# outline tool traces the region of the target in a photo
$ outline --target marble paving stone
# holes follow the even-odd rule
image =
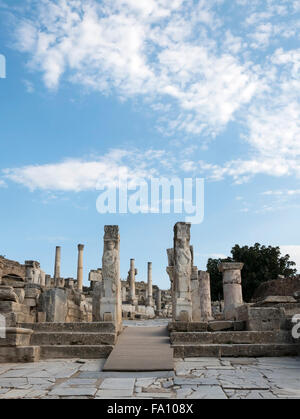
[[[135,382],[135,379],[131,378],[107,378],[100,384],[100,389],[131,389],[133,390]]]
[[[28,379],[28,383],[32,385],[41,385],[50,386],[54,384],[56,380],[53,378],[49,377],[45,378],[41,378],[29,377]]]
[[[1,375],[1,374],[5,373],[13,367],[8,366],[10,365],[9,364],[5,364],[3,365],[4,364],[0,365],[0,377]]]
[[[0,388],[0,395],[1,395],[6,393],[11,390],[8,388]]]
[[[0,376],[0,387],[18,388],[19,389],[24,388],[24,386],[28,386],[28,382],[26,378],[3,378],[3,380]]]
[[[50,395],[55,395],[63,397],[64,396],[93,396],[96,394],[97,390],[96,388],[90,387],[76,388],[57,386],[59,387],[54,388],[49,394]]]
[[[277,399],[277,398],[271,391],[247,390],[237,390],[233,391],[229,390],[225,390],[225,392],[230,399]]]
[[[197,385],[219,385],[219,383],[217,379],[211,378],[177,378],[177,376],[174,380],[174,384],[182,386],[183,385],[188,385],[192,386]]]
[[[96,386],[97,380],[98,379],[90,379],[72,378],[74,379],[70,379],[63,383],[63,386],[85,386],[92,387]]]
[[[40,389],[35,389],[33,390],[32,390],[27,394],[23,397],[26,399],[30,399],[39,398],[45,396],[47,393],[47,391]]]
[[[106,361],[106,359],[101,359],[97,360],[85,360],[86,362],[82,365],[80,367],[80,371],[87,371],[98,372],[102,371],[104,365]]]
[[[29,389],[25,390],[19,389],[13,389],[6,393],[7,394],[0,395],[0,399],[4,399],[2,398],[9,399],[21,399],[25,397],[31,390]]]
[[[76,376],[76,378],[81,379],[95,379],[97,380],[101,378],[101,374],[100,372],[86,371],[82,371],[84,372],[80,372],[78,376]]]
[[[144,393],[144,392],[136,395],[136,398],[139,399],[170,399],[175,397],[176,396],[172,393]]]
[[[194,391],[191,395],[187,397],[188,399],[192,398],[193,399],[227,399],[226,395],[220,386],[199,386],[196,391]]]
[[[157,377],[151,377],[147,378],[137,378],[136,381],[136,386],[139,387],[147,387],[151,385],[155,382],[156,378]]]
[[[179,399],[183,399],[189,396],[193,393],[193,389],[191,388],[182,388],[176,391],[176,398]]]
[[[96,394],[95,398],[103,398],[112,399],[122,397],[131,397],[133,394],[133,390],[129,389],[121,389],[117,390],[109,389],[100,389]]]
[[[291,387],[286,386],[286,387],[283,386],[279,388],[277,387],[271,387],[272,392],[277,395],[295,395],[300,397],[300,389],[295,389],[295,388],[291,386]]]
[[[33,371],[26,369],[19,369],[17,370],[10,370],[6,372],[0,376],[0,379],[5,378],[26,378],[30,372],[34,372]]]

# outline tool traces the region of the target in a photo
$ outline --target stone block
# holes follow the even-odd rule
[[[2,285],[0,287],[0,301],[6,301],[19,302],[18,299],[17,295],[14,291],[13,287]]]
[[[269,306],[271,306],[279,304],[289,304],[296,303],[296,299],[294,297],[290,296],[268,296],[266,297],[254,304],[254,307]]]
[[[0,301],[0,313],[18,312],[22,312],[23,310],[23,305],[13,301]]]
[[[0,339],[0,347],[9,346],[9,347],[18,346],[29,346],[31,337],[33,331],[29,329],[17,328],[11,327],[7,327],[4,329],[5,335],[6,337]],[[1,334],[1,327],[0,329],[0,336]]]
[[[25,290],[25,298],[28,298],[35,299],[41,294],[41,290],[35,287],[27,287],[26,285]]]
[[[37,322],[40,323],[45,323],[46,321],[46,313],[42,312],[38,312],[37,315]]]
[[[0,363],[10,363],[21,362],[19,363],[35,362],[39,361],[40,357],[40,347],[34,346],[21,346],[19,347],[0,347]]]
[[[35,298],[25,298],[24,300],[24,304],[29,307],[36,307],[37,303]]]
[[[65,322],[67,315],[67,292],[62,289],[55,289],[57,288],[48,290],[41,295],[40,300],[42,311],[46,313],[46,322],[54,322],[61,323]]]
[[[241,306],[236,309],[236,313],[237,319],[246,323],[246,329],[250,331],[271,331],[280,330],[284,323],[285,319],[285,314],[284,309],[280,308],[272,307],[265,308],[261,307],[254,307],[248,304],[244,304],[246,305]]]
[[[234,322],[232,321],[214,321],[208,323],[208,330],[213,332],[217,331],[234,330]]]
[[[113,320],[112,313],[104,313],[103,317],[103,321],[108,322],[112,322]]]
[[[14,291],[16,294],[18,298],[18,302],[23,305],[25,296],[25,292],[24,288],[17,288],[15,289],[14,290]]]
[[[296,300],[299,301],[300,301],[300,291],[296,291],[293,295]]]

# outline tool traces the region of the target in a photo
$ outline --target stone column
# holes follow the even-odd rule
[[[135,268],[135,259],[130,259],[130,269],[128,273],[129,275],[130,294],[129,303],[135,306],[139,303],[138,302],[136,297],[135,286],[135,277],[137,273],[137,271]]]
[[[78,258],[77,277],[77,289],[80,291],[82,291],[83,287],[83,254],[84,246],[83,244],[79,244],[78,247]]]
[[[61,270],[61,247],[59,246],[56,247],[55,258],[54,276],[54,279],[57,279],[61,277],[60,268]]]
[[[212,314],[211,298],[210,279],[210,275],[208,272],[202,271],[198,271],[199,290],[200,298],[200,315],[201,321],[208,321],[213,319]]]
[[[127,291],[125,286],[123,286],[122,289],[122,302],[126,302],[127,300]]]
[[[192,308],[192,318],[193,322],[200,322],[201,320],[201,311],[200,302],[201,298],[200,293],[200,287],[198,275],[198,268],[194,265],[192,269],[191,284]]]
[[[158,287],[157,294],[157,301],[156,301],[157,315],[160,316],[161,314],[161,291]]]
[[[122,328],[122,305],[120,271],[120,245],[119,226],[105,226],[104,243],[102,262],[102,281],[100,287],[102,287],[98,290],[100,301],[99,308],[97,308],[98,304],[96,304],[96,295],[92,302],[95,306],[95,310],[93,307],[94,318],[99,319],[98,321],[111,321],[115,323],[116,329],[119,332]],[[100,311],[99,315],[95,313],[96,309]]]
[[[175,298],[176,298],[175,294],[174,275],[174,250],[173,248],[171,249],[167,249],[168,263],[168,267],[167,265],[166,271],[169,277],[171,285],[172,307],[172,317],[174,322],[175,320]]]
[[[191,223],[178,222],[174,227],[174,276],[175,298],[175,311],[174,316],[176,321],[192,322],[192,310],[191,287],[192,261],[192,254],[190,244],[190,231]]]
[[[243,304],[242,288],[241,281],[241,271],[244,265],[243,263],[229,262],[224,262],[219,265],[219,270],[223,275],[224,306],[224,314],[226,320],[235,320],[235,309],[239,306]]]
[[[152,277],[152,262],[148,262],[148,268],[147,285],[147,306],[153,307],[153,294]]]

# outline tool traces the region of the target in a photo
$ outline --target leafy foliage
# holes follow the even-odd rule
[[[209,259],[207,265],[207,269],[211,277],[211,284],[212,300],[218,300],[223,297],[222,275],[218,270],[218,263],[223,261],[242,262],[244,263],[244,267],[242,271],[242,277],[243,297],[246,302],[250,301],[254,292],[261,283],[272,280],[277,279],[279,275],[283,275],[285,277],[290,277],[295,275],[297,271],[295,268],[295,262],[291,261],[289,255],[281,256],[280,247],[266,246],[256,243],[252,247],[235,245],[231,251],[232,257],[225,259]]]

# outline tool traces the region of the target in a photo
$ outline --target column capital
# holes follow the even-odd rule
[[[218,264],[218,268],[220,272],[229,271],[239,270],[240,272],[243,268],[244,266],[244,263],[236,262],[222,262]]]
[[[82,244],[78,244],[78,249],[79,251],[84,250],[84,245]]]

